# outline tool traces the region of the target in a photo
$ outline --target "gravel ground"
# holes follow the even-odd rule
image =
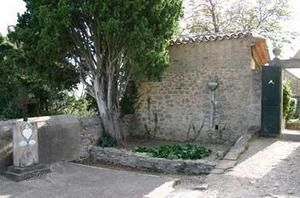
[[[171,193],[166,197],[171,198],[207,197],[222,198],[261,198],[270,198],[281,197],[300,198],[300,131],[285,131],[281,138],[265,138],[261,137],[253,140],[250,144],[248,149],[241,157],[238,164],[230,171],[221,175],[209,175],[204,182],[208,185],[208,189],[198,190],[193,190],[196,185],[180,187],[181,185],[177,186],[175,191]]]

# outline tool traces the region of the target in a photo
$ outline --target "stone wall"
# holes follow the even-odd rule
[[[291,86],[292,91],[295,96],[300,96],[300,79],[295,76],[291,73],[285,69],[283,71],[283,81],[285,82],[289,82]]]
[[[213,41],[181,45],[174,45],[169,48],[170,58],[170,66],[164,73],[160,82],[156,82],[144,81],[139,83],[139,91],[140,99],[136,115],[136,123],[131,129],[132,135],[142,136],[140,135],[153,136],[161,139],[182,141],[189,140],[196,138],[199,141],[222,143],[227,141],[232,142],[240,135],[250,130],[259,130],[260,126],[261,110],[261,71],[251,69],[253,62],[251,55],[251,50],[252,40],[249,38],[237,39],[217,41]],[[216,102],[215,125],[211,128],[209,124],[210,110],[210,93],[207,84],[210,79],[217,80],[219,85],[216,91]]]
[[[93,146],[97,144],[97,141],[102,134],[102,128],[100,120],[98,117],[90,117],[86,118],[81,118],[80,121],[80,132],[81,130],[80,137],[80,159],[88,158],[89,156],[89,152],[92,147]]]
[[[41,163],[50,163],[64,160],[65,161],[69,161],[78,160],[89,156],[88,152],[102,134],[102,129],[99,118],[95,117],[87,118],[82,118],[75,116],[62,115],[56,116],[30,118],[29,122],[36,122],[38,127],[39,155],[39,159]],[[0,121],[0,171],[4,170],[7,166],[12,165],[12,136],[15,124],[17,120]]]
[[[145,155],[140,153],[136,153],[123,149],[109,148],[93,147],[91,151],[91,158],[97,162],[102,163],[106,163],[119,165],[129,167],[140,170],[144,170],[153,171],[172,174],[176,174],[181,173],[189,175],[196,175],[209,174],[216,165],[215,161],[210,161],[206,159],[192,160],[187,160],[177,159],[173,160],[161,158],[156,158]]]
[[[12,153],[13,147],[12,137],[13,131],[12,131],[15,124],[12,122],[6,122],[4,125],[3,122],[0,122],[0,172],[5,168],[13,163]]]

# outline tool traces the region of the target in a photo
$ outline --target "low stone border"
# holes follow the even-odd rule
[[[290,122],[286,123],[286,129],[295,130],[300,130],[300,123],[298,122],[293,122],[289,123]]]
[[[194,175],[209,174],[212,169],[216,166],[215,162],[204,160],[171,160],[160,158],[155,158],[147,156],[141,153],[135,153],[124,149],[108,148],[96,147],[96,146],[91,149],[90,154],[91,158],[97,162],[102,163],[111,163],[125,166],[138,169],[145,170],[150,170],[159,172],[172,174],[183,173],[189,175]]]

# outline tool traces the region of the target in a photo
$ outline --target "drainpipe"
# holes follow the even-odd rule
[[[218,82],[214,80],[210,80],[208,83],[208,87],[210,91],[211,100],[210,101],[210,124],[211,128],[214,128],[215,111],[215,90],[216,90],[218,86]]]

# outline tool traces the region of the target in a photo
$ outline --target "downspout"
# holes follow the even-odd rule
[[[218,82],[214,80],[210,80],[208,83],[208,87],[210,91],[210,127],[213,128],[214,128],[215,112],[215,90],[216,90],[218,86]]]

